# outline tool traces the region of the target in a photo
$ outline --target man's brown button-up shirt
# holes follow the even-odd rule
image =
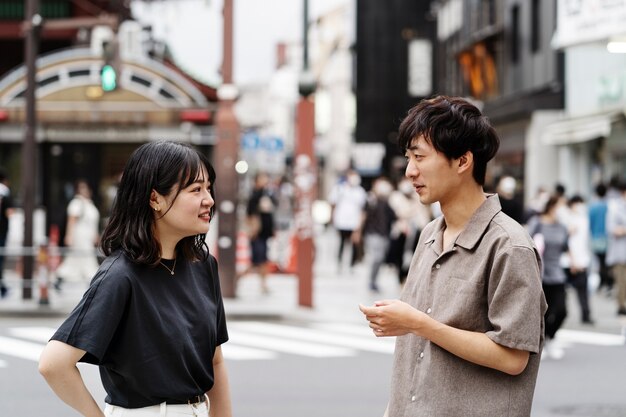
[[[520,375],[514,376],[469,362],[454,355],[425,339],[411,334],[397,338],[392,378],[389,408],[389,417],[455,417],[459,416],[494,417],[516,417],[529,416],[533,397],[544,333],[544,315],[546,304],[541,285],[539,256],[529,236],[523,227],[502,212],[498,197],[494,195],[488,197],[475,213],[451,247],[443,250],[444,217],[440,217],[429,224],[422,232],[401,299],[443,323],[456,328],[484,333],[496,343],[508,347],[531,352],[527,367]]]

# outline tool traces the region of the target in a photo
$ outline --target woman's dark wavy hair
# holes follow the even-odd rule
[[[135,263],[157,265],[160,259],[160,244],[155,234],[155,221],[154,212],[150,205],[150,198],[152,189],[164,196],[175,192],[173,202],[177,197],[179,192],[190,185],[203,175],[203,168],[208,173],[210,184],[210,193],[214,200],[215,171],[206,157],[188,145],[170,141],[159,141],[142,145],[134,151],[124,169],[113,206],[110,219],[102,234],[101,249],[106,256],[117,250],[123,250]],[[208,247],[205,241],[205,234],[185,237],[177,245],[176,252],[191,260],[207,259]],[[211,209],[211,220],[214,213],[214,205]]]
[[[439,96],[423,100],[409,111],[407,115],[401,123],[399,130],[398,143],[402,152],[406,152],[414,139],[422,135],[436,150],[444,155],[450,160],[458,158],[468,151],[472,152],[474,159],[473,177],[478,184],[484,185],[487,164],[495,155],[499,147],[500,140],[487,118],[481,114],[480,110],[464,99],[455,97]]]

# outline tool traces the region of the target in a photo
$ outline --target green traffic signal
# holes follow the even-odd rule
[[[115,69],[110,65],[103,65],[101,72],[101,86],[103,91],[107,92],[114,91],[117,87],[117,75]]]

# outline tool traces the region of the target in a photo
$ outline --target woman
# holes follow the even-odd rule
[[[40,357],[39,369],[56,394],[65,402],[84,416],[232,416],[228,379],[220,345],[228,340],[216,261],[208,252],[205,239],[214,210],[214,171],[206,158],[186,145],[173,142],[154,142],[139,147],[130,158],[121,179],[110,221],[103,233],[101,245],[106,258],[98,270],[82,300],[53,336]],[[106,396],[104,414],[87,389],[76,367],[78,361],[98,364]]]
[[[568,232],[566,227],[558,221],[557,214],[560,200],[558,196],[550,197],[538,219],[530,219],[528,228],[529,233],[535,241],[542,258],[542,286],[548,306],[545,316],[545,342],[544,352],[553,359],[561,359],[564,353],[562,349],[553,344],[553,339],[562,325],[567,315],[566,304],[566,275],[560,263],[562,255],[568,253]]]

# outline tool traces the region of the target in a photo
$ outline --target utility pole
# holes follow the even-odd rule
[[[234,105],[237,94],[237,90],[233,82],[233,0],[224,0],[223,17],[223,60],[221,70],[222,78],[222,84],[218,89],[218,108],[216,118],[217,143],[214,158],[213,158],[217,177],[216,184],[216,191],[218,203],[218,254],[220,266],[220,279],[223,297],[233,298],[236,296],[236,249],[237,227],[238,183],[239,179],[235,170],[238,154],[240,135],[240,130],[234,110]]]
[[[314,254],[312,205],[316,197],[316,173],[317,163],[315,158],[314,145],[315,128],[314,123],[314,104],[313,95],[316,87],[314,78],[309,68],[308,51],[308,0],[304,0],[303,7],[303,66],[299,82],[300,99],[297,105],[297,119],[296,144],[295,149],[296,155],[294,167],[294,182],[296,194],[295,220],[297,239],[297,249],[298,302],[300,306],[313,307],[313,270]]]
[[[27,72],[26,76],[27,84],[26,92],[25,133],[24,141],[22,145],[21,164],[21,192],[24,217],[24,228],[23,247],[25,251],[23,258],[23,284],[22,299],[27,300],[32,298],[32,281],[34,269],[33,226],[33,218],[35,199],[35,181],[37,162],[36,131],[37,127],[36,112],[36,60],[38,53],[39,32],[41,27],[42,18],[39,14],[39,0],[26,0],[25,12],[25,58]]]

